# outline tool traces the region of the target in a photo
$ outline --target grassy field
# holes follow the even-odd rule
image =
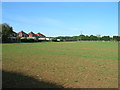
[[[49,88],[53,87],[58,88],[117,88],[118,86],[118,43],[116,42],[104,42],[84,41],[76,42],[52,42],[32,43],[14,43],[4,44],[2,45],[3,53],[2,52],[3,58],[2,62],[3,70],[3,87],[38,87]]]

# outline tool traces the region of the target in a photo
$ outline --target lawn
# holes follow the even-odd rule
[[[118,43],[116,42],[105,42],[85,41],[78,41],[76,42],[50,42],[30,43],[11,43],[3,44],[2,47],[3,52],[2,55],[3,83],[3,87],[34,87],[53,88],[118,88]]]

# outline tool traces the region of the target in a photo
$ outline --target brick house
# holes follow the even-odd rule
[[[45,36],[46,35],[40,34],[42,33],[38,33],[36,34],[31,31],[29,34],[28,32],[28,34],[23,31],[21,31],[17,33],[15,32],[14,32],[10,35],[10,39],[15,38],[16,40],[16,37],[19,37],[21,40],[26,38],[27,39],[32,39],[45,40],[50,40],[50,38]]]
[[[46,36],[40,33],[35,34],[37,35],[39,41],[40,40],[46,40]]]
[[[46,36],[40,33],[35,34],[40,38],[41,37],[46,37]]]
[[[18,33],[18,37],[23,38],[25,38],[29,36],[28,34],[23,31],[19,32]]]
[[[29,38],[36,39],[38,36],[32,32],[30,32],[29,34],[28,32],[28,37],[26,38]]]
[[[45,36],[46,35],[44,35],[40,33],[35,34],[38,36],[38,40],[50,40],[50,38]]]

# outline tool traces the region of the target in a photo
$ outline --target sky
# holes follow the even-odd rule
[[[113,36],[118,35],[118,3],[116,2],[3,2],[2,5],[2,23],[6,23],[13,27],[14,32],[18,32],[22,30],[28,33],[32,31],[35,33],[37,33],[39,32],[49,37],[60,36],[77,36],[81,34],[81,33],[85,35],[98,35],[98,34],[102,36],[106,35]]]

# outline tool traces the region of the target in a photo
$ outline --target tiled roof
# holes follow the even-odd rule
[[[31,31],[29,34],[28,32],[28,34],[23,31],[21,31],[16,34],[20,35],[18,34],[24,34],[28,35],[32,36],[30,35],[35,36],[46,37],[46,36],[40,33],[36,33],[36,34]]]
[[[23,31],[17,33],[20,34],[26,34],[26,35],[28,34]]]
[[[41,33],[37,33],[36,35],[41,36],[42,34]]]
[[[29,35],[36,35],[32,32],[31,32],[29,33],[27,34]]]
[[[35,34],[38,36],[41,36],[46,37],[46,36],[40,33]]]

